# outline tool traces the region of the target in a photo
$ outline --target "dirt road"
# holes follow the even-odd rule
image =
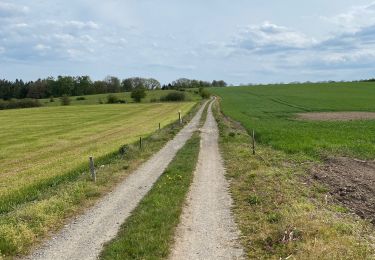
[[[66,226],[63,230],[25,259],[51,259],[55,260],[66,259],[73,260],[92,259],[96,259],[101,252],[103,244],[116,236],[120,226],[126,219],[144,196],[150,190],[154,183],[164,171],[177,153],[191,136],[193,132],[197,130],[203,109],[203,106],[188,125],[171,141],[162,149],[130,176],[112,192],[106,196],[94,207],[90,209],[83,215],[79,217]]]
[[[212,114],[211,104],[208,111],[207,120],[202,130],[201,151],[200,149],[199,159],[192,186],[187,199],[187,204],[183,211],[180,224],[177,229],[177,234],[175,244],[172,250],[171,259],[181,260],[194,259],[242,259],[243,251],[237,243],[238,233],[230,211],[232,205],[232,201],[228,191],[228,184],[224,176],[225,171],[223,165],[218,146],[218,128],[215,120]]]

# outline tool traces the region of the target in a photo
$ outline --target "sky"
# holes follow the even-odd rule
[[[78,0],[74,1],[20,0],[0,0],[0,78],[32,80],[49,76],[68,75],[88,75],[96,81],[110,75],[124,78],[136,76],[154,78],[166,83],[182,77],[209,81],[222,79],[231,84],[270,83],[301,81],[354,80],[375,77],[375,2],[362,0],[317,0],[311,1],[289,0],[127,0]]]

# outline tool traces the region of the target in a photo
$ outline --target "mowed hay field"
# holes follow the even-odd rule
[[[375,83],[328,83],[326,84],[302,84],[258,86],[227,88],[216,88],[211,91],[222,98],[221,104],[224,114],[242,123],[249,132],[255,128],[257,141],[289,153],[301,153],[314,157],[336,155],[348,156],[366,159],[375,159],[375,120],[335,121],[313,121],[297,119],[297,113],[352,111],[375,112]]]
[[[89,156],[92,155],[97,158],[102,157],[117,151],[121,145],[128,144],[157,130],[159,121],[164,126],[176,120],[180,109],[184,115],[193,107],[193,102],[181,103],[146,104],[136,105],[97,105],[44,108],[0,111],[0,205],[0,215],[9,212],[18,205],[34,199],[43,189],[57,184],[65,179],[70,178],[70,174],[76,169],[87,165]]]

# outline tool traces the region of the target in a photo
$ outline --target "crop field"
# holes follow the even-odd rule
[[[127,105],[96,105],[40,108],[16,110],[0,111],[0,196],[0,213],[11,212],[16,206],[28,201],[32,201],[35,196],[42,192],[44,187],[50,187],[69,177],[69,173],[82,166],[87,166],[88,157],[92,155],[96,158],[100,158],[118,150],[121,145],[136,141],[141,136],[145,136],[157,130],[159,121],[164,126],[176,120],[180,109],[184,115],[196,104],[191,102],[175,103]]]
[[[93,105],[107,102],[107,96],[110,94],[106,93],[108,94],[102,94],[71,97],[71,105]],[[161,97],[165,96],[169,93],[177,91],[175,90],[154,90],[152,91],[147,91],[146,96],[142,101],[142,103],[149,103],[152,101],[157,102]],[[122,92],[120,93],[115,93],[111,94],[115,96],[119,99],[124,100],[128,103],[132,103],[135,102],[131,98],[131,92]],[[197,101],[201,99],[199,95],[198,95],[193,92],[195,90],[190,90],[182,92],[186,94],[186,101]],[[50,98],[46,99],[41,99],[41,103],[46,106],[60,106],[59,98],[54,98],[54,102],[50,102]],[[86,100],[76,100],[80,97],[84,97]]]
[[[375,83],[330,83],[328,84],[306,84],[276,85],[226,88],[216,88],[211,91],[223,98],[221,103],[224,114],[242,123],[249,132],[255,129],[257,142],[270,145],[274,148],[282,150],[288,153],[299,153],[313,157],[336,155],[355,157],[365,159],[375,159],[375,120],[360,120],[338,121],[323,120],[316,121],[299,119],[296,114],[315,112],[375,112]]]

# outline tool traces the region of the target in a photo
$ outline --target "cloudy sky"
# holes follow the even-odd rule
[[[193,78],[205,80],[223,79],[232,84],[249,83],[289,82],[294,81],[348,80],[375,77],[375,2],[363,0],[317,0],[311,1],[289,0],[143,0],[78,0],[74,1],[20,0],[0,0],[0,78],[32,80],[41,77],[64,75],[89,75],[94,79],[101,79],[110,74],[122,78],[134,76],[154,77],[165,83],[181,77]]]

